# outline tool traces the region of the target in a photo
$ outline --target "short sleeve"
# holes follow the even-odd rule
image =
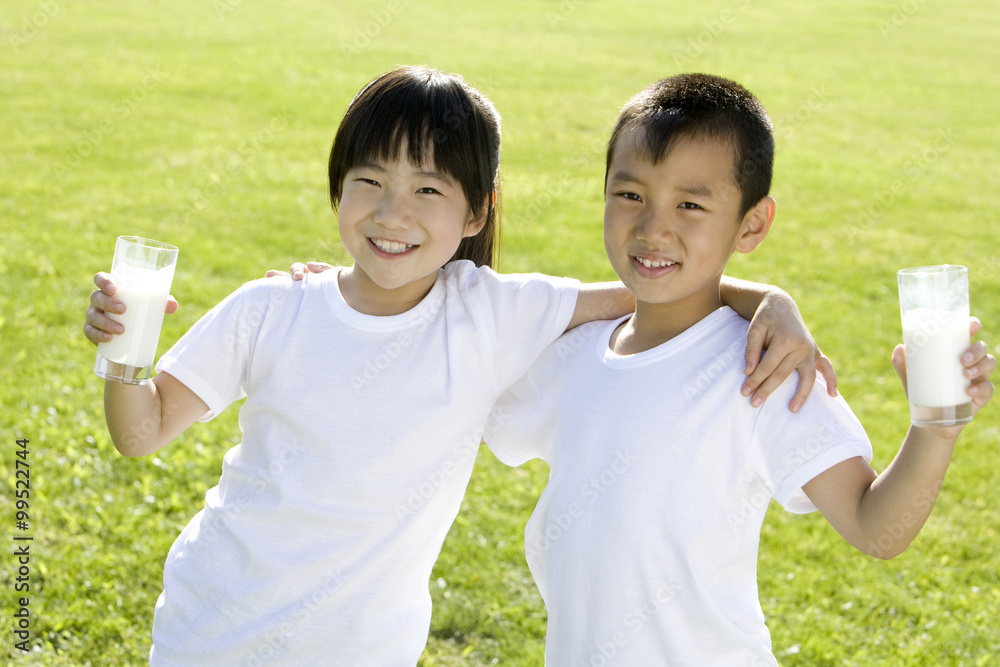
[[[564,333],[573,315],[579,292],[579,281],[569,278],[559,278],[538,274],[498,274],[486,267],[478,267],[466,277],[465,283],[470,307],[475,313],[485,343],[494,348],[489,352],[497,360],[495,381],[498,389],[505,389],[520,378],[548,346]]]
[[[759,473],[771,490],[774,498],[788,511],[794,513],[806,513],[817,510],[802,490],[802,486],[831,467],[854,457],[861,457],[870,462],[872,458],[872,447],[862,425],[842,397],[830,397],[822,380],[818,379],[816,386],[798,414],[789,412],[787,406],[795,390],[795,382],[786,382],[764,405],[754,430],[754,444],[758,457]]]
[[[488,447],[499,460],[507,465],[515,467],[535,458],[544,458],[554,440],[555,425],[552,421],[552,411],[544,404],[540,390],[529,371],[504,392],[494,405],[482,437]]]
[[[266,299],[261,301],[262,289],[248,290],[251,282],[230,295],[205,315],[161,358],[156,367],[157,371],[169,373],[190,389],[209,406],[209,412],[200,419],[205,422],[218,415],[231,403],[244,397],[251,353],[266,307]],[[255,296],[261,303],[255,308],[252,304]]]

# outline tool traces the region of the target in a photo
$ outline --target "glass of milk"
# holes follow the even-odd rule
[[[150,378],[160,331],[178,254],[178,248],[165,243],[133,236],[119,236],[116,242],[111,271],[111,279],[116,288],[115,297],[125,303],[124,314],[106,313],[110,318],[124,325],[124,333],[113,336],[111,341],[98,344],[95,373],[104,379],[127,384],[146,384]]]
[[[910,405],[911,423],[918,425],[948,426],[968,422],[972,417],[971,398],[965,393],[971,381],[964,377],[960,356],[970,345],[970,317],[968,272],[966,267],[953,265],[939,265],[903,269],[898,272],[898,280],[906,361],[907,392]]]

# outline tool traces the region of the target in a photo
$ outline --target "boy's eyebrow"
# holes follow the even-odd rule
[[[676,188],[681,192],[695,196],[706,197],[712,197],[712,191],[710,187],[704,184],[699,183],[697,184],[686,185]]]
[[[608,180],[611,181],[627,182],[642,183],[641,179],[624,169],[620,169],[613,173],[612,173]]]

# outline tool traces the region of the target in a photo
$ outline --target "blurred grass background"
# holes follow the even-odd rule
[[[729,264],[732,275],[781,285],[795,297],[813,333],[838,368],[840,388],[872,435],[879,470],[892,459],[907,423],[906,402],[887,357],[900,336],[894,272],[900,267],[948,262],[970,267],[973,307],[990,341],[1000,326],[998,232],[1000,135],[994,117],[1000,102],[1000,10],[994,2],[821,2],[706,0],[695,4],[577,0],[501,0],[489,3],[405,0],[372,3],[110,0],[98,3],[0,1],[0,116],[4,125],[0,178],[0,359],[2,511],[5,546],[0,569],[5,630],[15,609],[14,492],[17,438],[30,439],[32,652],[23,654],[6,631],[0,657],[22,665],[141,665],[147,658],[151,620],[167,549],[217,480],[224,452],[238,441],[237,409],[191,430],[153,458],[126,461],[115,452],[104,427],[100,382],[91,372],[94,350],[80,331],[94,272],[108,268],[117,234],[139,234],[176,244],[182,249],[173,291],[182,308],[164,324],[161,351],[239,284],[297,260],[350,261],[339,243],[325,177],[328,147],[348,101],[373,76],[398,64],[424,64],[460,73],[494,101],[504,118],[504,271],[540,271],[595,281],[613,278],[601,244],[603,145],[619,106],[653,80],[684,71],[706,71],[738,80],[760,96],[775,122],[778,149],[774,195],[779,202],[776,224],[762,248]],[[878,562],[853,551],[818,515],[792,516],[775,507],[764,526],[759,567],[760,595],[779,660],[786,665],[992,665],[1000,652],[996,466],[1000,421],[993,405],[964,433],[937,508],[915,544],[896,561]],[[544,465],[505,469],[485,450],[430,583],[436,609],[423,665],[542,665],[545,614],[523,558],[523,526],[547,478]]]

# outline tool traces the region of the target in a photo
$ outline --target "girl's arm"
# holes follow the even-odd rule
[[[899,451],[890,465],[879,475],[861,458],[850,459],[832,467],[803,486],[803,491],[837,531],[860,551],[878,558],[889,559],[903,552],[916,536],[931,512],[941,487],[961,429],[960,425],[951,427],[910,427]],[[962,356],[966,376],[973,381],[968,390],[971,400],[974,415],[991,399],[994,389],[988,377],[996,367],[996,360],[988,354],[986,345],[980,341],[972,345]],[[893,363],[905,384],[905,357],[901,345],[893,351]],[[977,320],[973,326],[974,333],[980,327]]]
[[[742,388],[743,396],[751,396],[752,405],[759,406],[795,370],[799,371],[800,379],[797,391],[788,407],[794,412],[803,405],[814,385],[817,369],[822,373],[831,396],[836,396],[836,375],[831,363],[820,351],[805,325],[793,299],[780,288],[722,276],[720,300],[744,318],[751,321],[745,355],[747,379]],[[586,322],[605,319],[615,319],[635,311],[635,297],[619,282],[582,284],[576,307],[567,330]],[[292,263],[290,273],[293,280],[302,280],[306,272],[319,273],[334,267],[324,262]],[[269,270],[265,275],[269,277],[289,274],[283,271]]]
[[[808,330],[793,299],[780,288],[722,276],[720,296],[723,303],[751,322],[745,355],[747,379],[742,388],[743,396],[751,396],[752,405],[758,406],[797,369],[800,377],[797,391],[789,405],[791,412],[797,412],[805,402],[814,385],[817,369],[824,375],[830,396],[836,396],[836,375],[831,363],[820,351]],[[634,311],[635,297],[619,282],[581,284],[579,299],[568,329],[588,321],[618,318]]]
[[[104,403],[107,425],[116,449],[125,456],[143,456],[155,452],[179,435],[198,419],[207,413],[209,408],[194,392],[168,373],[158,373],[147,385],[127,385],[112,381],[105,381]]]
[[[208,407],[197,395],[169,374],[160,372],[147,385],[128,385],[106,380],[104,398],[106,420],[113,442],[120,453],[126,456],[138,456],[150,454],[169,442],[208,411]],[[95,344],[111,340],[113,335],[124,332],[123,326],[106,315],[107,311],[124,313],[124,303],[114,298],[116,290],[108,274],[103,272],[95,275],[94,281],[98,288],[91,295],[84,328],[85,336]],[[177,302],[171,297],[168,301],[166,312],[171,313],[177,310]]]

